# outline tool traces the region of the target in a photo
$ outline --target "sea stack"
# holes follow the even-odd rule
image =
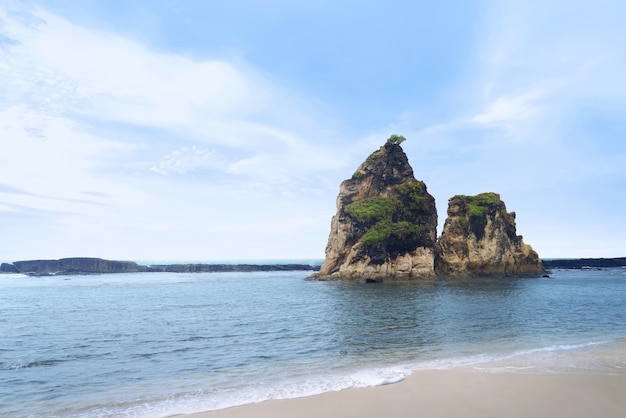
[[[483,193],[475,196],[456,195],[449,200],[447,215],[442,234],[438,241],[438,255],[436,261],[436,272],[440,276],[535,276],[545,272],[538,254],[528,245],[523,242],[522,236],[516,235],[515,212],[507,212],[505,204],[497,193]]]
[[[426,185],[415,178],[407,157],[400,144],[405,140],[402,136],[392,135],[380,149],[374,152],[360,165],[351,178],[342,182],[337,200],[337,213],[332,219],[325,260],[320,270],[314,277],[322,280],[343,279],[370,282],[379,282],[385,279],[409,279],[435,276],[435,261],[437,216],[434,199],[427,191]]]
[[[437,239],[437,215],[434,198],[428,192],[424,182],[417,180],[400,144],[406,139],[402,136],[392,135],[381,148],[373,153],[360,165],[351,178],[342,182],[336,203],[337,211],[331,222],[331,229],[326,249],[325,260],[319,272],[311,277],[320,280],[346,280],[364,282],[380,282],[387,280],[431,279],[452,277],[519,276],[538,276],[546,273],[538,254],[517,235],[514,212],[507,212],[505,204],[496,193],[484,193],[474,196],[457,195],[450,199],[442,235]]]

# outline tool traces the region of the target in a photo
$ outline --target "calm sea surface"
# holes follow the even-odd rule
[[[308,272],[175,274],[152,273],[81,276],[28,277],[0,274],[0,416],[55,416],[98,417],[107,416],[164,417],[172,414],[211,410],[268,399],[296,397],[351,387],[378,385],[401,380],[413,370],[456,367],[524,373],[585,373],[626,374],[626,269],[555,270],[551,278],[398,284],[349,284],[305,281]]]

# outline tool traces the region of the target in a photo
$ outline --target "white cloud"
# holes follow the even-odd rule
[[[138,123],[187,123],[192,117],[193,107],[204,107],[207,112],[223,113],[241,107],[247,97],[247,80],[228,63],[219,61],[194,62],[183,57],[156,53],[137,43],[109,33],[95,32],[80,27],[41,9],[35,9],[34,13],[42,22],[33,27],[9,25],[9,35],[19,41],[19,46],[11,48],[18,51],[17,57],[23,65],[36,66],[39,71],[13,72],[12,79],[33,86],[33,81],[51,84],[58,93],[57,84],[64,83],[68,88],[62,93],[70,93],[70,99],[93,99],[92,108],[79,110],[96,113],[99,117]]]
[[[493,13],[487,17],[483,35],[476,44],[476,70],[464,81],[470,85],[462,91],[478,91],[470,107],[460,108],[449,121],[418,130],[416,135],[431,153],[428,157],[440,164],[431,175],[430,190],[447,190],[438,201],[440,205],[453,193],[473,193],[490,190],[501,192],[510,209],[518,212],[518,231],[543,255],[548,257],[581,256],[619,256],[624,247],[619,242],[624,233],[617,204],[591,206],[585,202],[601,202],[608,196],[619,195],[626,179],[625,150],[623,143],[623,125],[611,131],[604,122],[586,128],[584,122],[626,112],[626,89],[621,79],[626,67],[626,51],[620,41],[626,34],[626,30],[616,15],[622,6],[617,2],[595,5],[589,3],[563,4],[524,2],[494,3]],[[562,241],[572,241],[572,231],[577,231],[576,246],[569,246]],[[613,229],[601,226],[607,222],[613,223]],[[580,223],[593,222],[594,226]]]
[[[478,114],[471,118],[471,121],[489,126],[496,126],[500,124],[508,125],[509,122],[526,120],[531,119],[536,117],[539,110],[537,104],[545,95],[540,92],[534,91],[530,91],[517,96],[502,96],[495,98],[495,100],[488,104],[484,112]]]
[[[218,168],[223,169],[223,164],[216,157],[216,151],[199,148],[194,145],[190,147],[183,147],[180,149],[172,152],[163,158],[157,165],[153,165],[149,170],[163,175],[176,174],[185,174],[199,169]]]
[[[198,61],[179,55],[155,52],[136,42],[110,33],[95,31],[80,27],[37,7],[31,12],[37,17],[36,24],[27,26],[14,21],[6,12],[2,17],[7,35],[20,43],[10,47],[6,58],[12,64],[1,69],[5,92],[17,102],[30,101],[32,105],[49,112],[56,110],[73,113],[105,121],[125,123],[167,129],[206,143],[243,149],[266,147],[268,141],[291,144],[298,139],[286,127],[290,120],[306,120],[306,116],[293,106],[296,100],[248,69],[238,68],[233,63],[216,59]],[[277,120],[280,125],[259,122],[259,120]]]
[[[91,190],[86,178],[76,177],[75,173],[85,173],[95,168],[100,160],[113,157],[115,153],[127,150],[130,146],[114,141],[101,139],[82,132],[76,122],[66,118],[38,112],[30,109],[23,105],[14,105],[0,110],[0,130],[3,141],[3,151],[0,155],[0,174],[2,178],[9,179],[14,187],[42,194],[46,192],[62,197],[68,198],[83,190]],[[61,184],[60,188],[54,187]]]
[[[332,142],[333,136],[318,136],[322,131],[309,113],[315,108],[241,64],[218,59],[193,59],[172,53],[156,52],[139,43],[108,32],[82,27],[40,8],[15,3],[0,11],[0,34],[13,41],[0,45],[0,60],[0,182],[7,186],[0,189],[3,213],[12,215],[5,232],[16,237],[12,247],[3,249],[3,257],[70,257],[85,249],[92,255],[117,258],[161,256],[184,257],[183,253],[203,258],[224,257],[229,250],[237,258],[235,242],[241,241],[242,257],[251,257],[256,247],[252,243],[246,247],[246,231],[257,236],[256,240],[287,235],[303,242],[300,246],[287,246],[285,256],[322,254],[327,231],[313,229],[315,222],[325,223],[334,202],[335,182],[324,173],[342,168],[348,160],[345,154],[334,155],[325,144]],[[163,245],[171,240],[180,243],[173,248]],[[272,251],[271,246],[264,245],[264,257]],[[331,194],[323,188],[332,183]]]

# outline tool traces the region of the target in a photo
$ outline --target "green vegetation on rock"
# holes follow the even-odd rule
[[[486,192],[474,196],[458,195],[453,197],[453,199],[460,199],[466,202],[466,216],[460,216],[458,220],[461,227],[467,232],[472,231],[477,238],[480,239],[484,236],[484,229],[487,222],[485,215],[490,207],[494,207],[502,203],[498,194],[491,192]]]
[[[491,192],[486,192],[474,196],[458,195],[455,196],[451,199],[463,199],[466,203],[467,212],[470,217],[480,217],[484,215],[489,207],[501,203],[499,196],[495,193]]]
[[[479,217],[484,215],[487,209],[487,207],[486,206],[482,206],[471,203],[469,203],[467,207],[469,216],[474,217]]]
[[[388,198],[378,197],[373,197],[353,202],[345,207],[346,211],[356,219],[360,223],[368,225],[372,225],[384,219],[390,219],[393,210],[395,206],[394,200]]]
[[[465,202],[465,207],[466,211],[464,215],[459,216],[459,225],[467,232],[473,232],[476,238],[480,239],[484,236],[484,231],[487,221],[486,214],[489,209],[502,204],[502,200],[498,194],[491,192],[476,194],[478,195],[474,196],[457,195],[452,198],[461,200]],[[507,218],[512,225],[515,225],[515,220],[513,214],[508,214]]]
[[[386,142],[385,147],[389,147],[393,145],[398,145],[405,141],[407,139],[403,136],[394,134],[388,138]]]
[[[426,196],[426,186],[422,181],[404,183],[396,186],[398,198],[386,198],[377,196],[356,201],[349,204],[345,207],[345,212],[358,222],[365,231],[360,242],[365,250],[384,247],[390,251],[408,251],[420,245],[420,235],[422,231],[419,225],[419,217],[428,213],[428,200]]]
[[[407,221],[395,222],[395,223],[388,220],[384,220],[377,223],[365,233],[362,239],[362,245],[366,248],[374,247],[384,242],[387,243],[387,246],[395,247],[410,242],[418,241],[421,230],[419,226]]]
[[[363,173],[357,170],[357,171],[354,172],[352,176],[352,179],[359,179],[363,177],[364,175]]]
[[[422,213],[428,210],[426,194],[426,187],[424,183],[420,181],[409,182],[398,185],[396,189],[400,195],[403,205],[405,214],[407,215],[418,212]]]
[[[488,207],[498,204],[500,200],[497,194],[489,192],[483,193],[470,197],[468,204],[468,212],[470,216],[476,217],[483,216],[487,210]]]

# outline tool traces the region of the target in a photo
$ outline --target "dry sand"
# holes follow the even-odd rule
[[[190,415],[186,418],[217,418],[274,417],[278,418],[363,417],[379,418],[408,417],[563,417],[607,418],[626,417],[626,375],[529,374],[497,373],[451,370],[429,370],[416,372],[400,383],[377,387],[351,389],[309,397],[285,400],[275,400],[217,411]]]

